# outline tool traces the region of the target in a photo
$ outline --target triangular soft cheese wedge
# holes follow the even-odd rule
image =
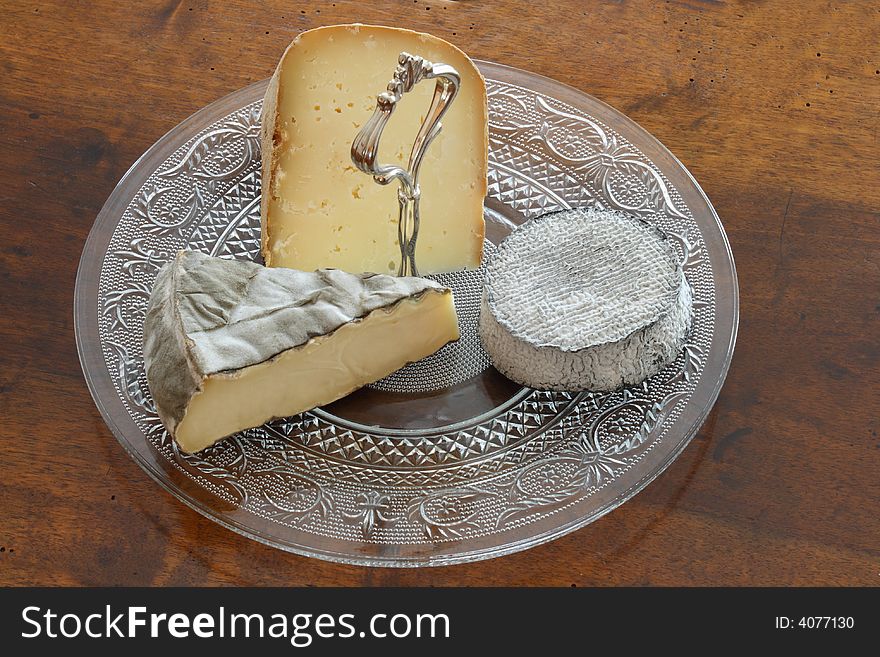
[[[214,258],[193,251],[182,251],[158,273],[147,311],[144,329],[144,355],[148,382],[161,420],[184,452],[197,452],[224,437],[275,418],[291,415],[331,402],[432,353],[459,336],[451,290],[424,278],[365,274],[357,275],[331,269],[310,272],[261,266],[255,263]]]

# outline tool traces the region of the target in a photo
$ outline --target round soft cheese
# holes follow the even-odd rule
[[[671,241],[662,231],[627,213],[593,208],[565,210],[535,217],[510,234],[488,260],[480,320],[481,340],[496,369],[518,383],[535,388],[568,391],[586,390],[607,391],[642,382],[672,362],[681,348],[692,321],[692,294]]]

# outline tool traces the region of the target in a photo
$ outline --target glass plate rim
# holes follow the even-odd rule
[[[718,347],[722,352],[720,370],[700,409],[679,440],[650,471],[609,502],[567,522],[501,545],[492,545],[472,550],[413,557],[365,555],[357,555],[311,546],[302,546],[256,530],[233,518],[204,507],[195,494],[171,483],[160,468],[130,442],[100,395],[95,375],[107,374],[102,361],[93,363],[86,347],[88,339],[97,339],[98,296],[97,292],[100,260],[90,256],[97,254],[103,257],[102,230],[115,225],[121,215],[116,208],[122,203],[122,211],[130,199],[124,193],[139,173],[153,162],[161,163],[181,142],[175,141],[179,136],[190,135],[191,127],[208,125],[226,115],[229,110],[260,99],[269,79],[258,81],[224,96],[198,110],[169,130],[140,156],[120,179],[97,216],[85,242],[78,267],[74,292],[74,329],[78,355],[89,391],[103,419],[123,448],[147,474],[165,490],[192,509],[229,530],[276,549],[344,564],[384,567],[413,567],[451,565],[501,556],[540,545],[588,525],[628,501],[664,471],[684,450],[701,427],[715,403],[728,373],[737,337],[739,316],[739,288],[735,265],[728,237],[717,213],[705,192],[690,172],[671,151],[649,132],[624,114],[606,103],[574,87],[545,76],[494,62],[474,60],[487,78],[518,85],[517,77],[530,83],[523,86],[569,104],[587,101],[601,108],[640,137],[639,147],[649,144],[682,174],[708,212],[721,240],[723,263],[712,261],[713,268],[724,263],[730,287],[728,338]],[[581,499],[575,506],[585,503]]]

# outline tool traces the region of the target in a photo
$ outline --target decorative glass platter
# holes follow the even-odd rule
[[[131,167],[103,207],[84,246],[75,291],[75,329],[80,359],[92,396],[115,437],[149,475],[189,506],[226,527],[276,548],[334,561],[375,566],[428,566],[480,560],[526,549],[585,526],[625,502],[662,472],[690,442],[716,400],[733,353],[738,317],[738,291],[734,263],[723,228],[708,199],[682,164],[650,134],[614,109],[577,90],[544,77],[493,63],[477,62],[487,80],[489,103],[489,191],[485,204],[487,251],[529,217],[568,207],[599,205],[635,213],[672,235],[694,294],[694,326],[677,361],[639,386],[612,393],[562,393],[522,388],[493,370],[476,334],[483,273],[463,272],[435,276],[454,290],[463,338],[435,354],[333,404],[241,433],[193,456],[180,453],[157,417],[145,378],[141,343],[145,308],[158,268],[180,249],[187,248],[226,258],[259,258],[260,112],[266,81],[253,84],[202,109],[166,134]]]

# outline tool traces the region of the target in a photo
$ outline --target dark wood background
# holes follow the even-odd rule
[[[880,425],[880,163],[877,138],[880,101],[880,13],[874,2],[601,1],[499,2],[412,0],[377,2],[21,2],[4,0],[0,22],[0,538],[0,584],[91,585],[114,584],[445,585],[762,584],[880,585]],[[587,528],[525,553],[469,565],[413,571],[339,566],[276,551],[219,527],[165,493],[127,456],[104,424],[84,383],[75,349],[71,301],[78,258],[93,220],[124,171],[162,134],[203,105],[270,74],[285,46],[302,29],[353,20],[428,30],[459,45],[471,55],[551,76],[601,98],[646,127],[682,160],[709,194],[729,234],[740,277],[741,315],[739,339],[728,380],[705,426],[680,458],[639,496]]]

